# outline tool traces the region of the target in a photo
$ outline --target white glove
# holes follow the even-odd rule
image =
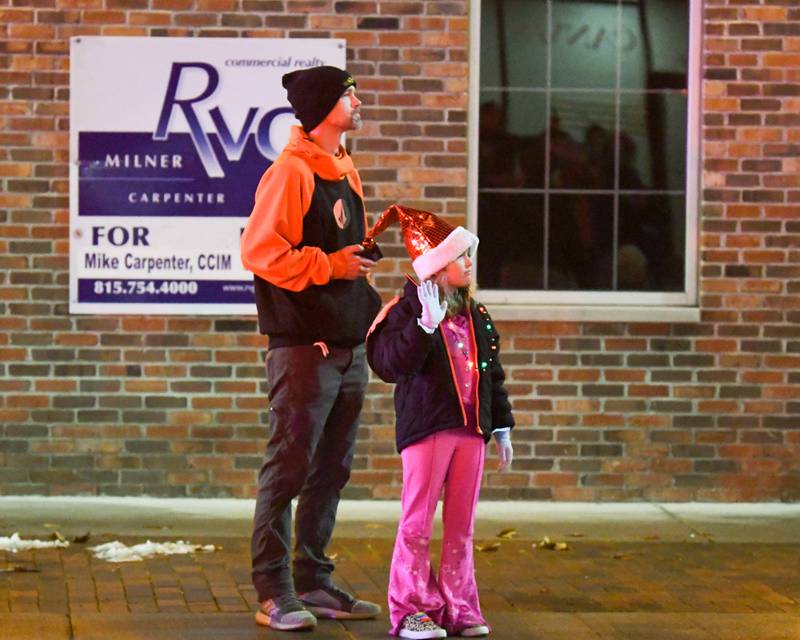
[[[493,432],[498,458],[498,470],[504,470],[510,467],[513,459],[513,448],[511,442],[509,429],[504,428]]]
[[[422,312],[419,321],[422,326],[432,332],[444,318],[446,313],[447,305],[446,301],[439,302],[439,292],[438,285],[429,280],[421,282],[417,289],[418,298],[422,306]]]

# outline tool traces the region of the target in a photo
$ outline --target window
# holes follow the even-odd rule
[[[699,15],[699,0],[481,0],[473,4],[473,59],[480,63],[471,70],[470,226],[482,239],[477,261],[477,285],[485,302],[588,305],[690,305],[696,303],[696,235],[699,127],[698,74]]]

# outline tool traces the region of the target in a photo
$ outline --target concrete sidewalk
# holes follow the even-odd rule
[[[539,538],[582,530],[588,539],[602,541],[641,541],[644,536],[658,535],[660,540],[676,542],[702,537],[722,542],[751,542],[800,543],[800,504],[766,503],[607,503],[493,502],[479,502],[475,535],[491,536],[498,527],[515,526],[524,537]],[[16,530],[29,536],[43,533],[43,523],[58,523],[66,533],[103,532],[134,536],[212,535],[216,537],[250,536],[254,501],[229,499],[178,499],[103,497],[0,497],[0,536]],[[362,535],[366,525],[370,537],[393,537],[400,512],[399,501],[367,501],[345,500],[340,503],[336,535],[353,538]],[[435,536],[441,532],[437,525]]]
[[[478,518],[476,543],[499,542],[499,549],[475,553],[482,608],[498,639],[603,640],[800,640],[800,505],[634,504],[482,503]],[[0,497],[0,535],[47,536],[55,524],[66,537],[92,531],[90,542],[63,549],[0,554],[0,604],[0,639],[96,640],[259,639],[305,637],[358,640],[387,638],[388,620],[385,612],[375,621],[344,623],[322,620],[313,634],[280,633],[254,626],[252,618],[256,598],[249,577],[249,529],[253,503],[247,501]],[[389,562],[399,506],[395,503],[345,502],[329,552],[336,555],[338,581],[361,596],[385,604]],[[113,564],[93,558],[87,547],[115,538],[128,542],[186,539],[223,546],[213,553],[155,559],[137,563]],[[548,551],[536,546],[543,536],[570,544],[569,551]],[[515,528],[518,534],[511,540],[496,537],[505,528]]]

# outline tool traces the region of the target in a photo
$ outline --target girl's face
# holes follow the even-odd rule
[[[443,271],[448,283],[451,288],[461,288],[469,285],[471,281],[471,272],[472,260],[465,252],[455,260],[447,265]]]

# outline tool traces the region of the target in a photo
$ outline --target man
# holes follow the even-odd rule
[[[354,619],[371,618],[380,613],[380,606],[355,598],[332,583],[333,562],[324,554],[333,530],[340,493],[349,478],[359,418],[368,377],[364,343],[367,331],[380,307],[380,298],[365,278],[375,263],[359,255],[366,228],[361,180],[340,140],[344,132],[361,128],[360,103],[355,94],[355,81],[345,70],[324,66],[291,72],[282,78],[290,102],[303,127],[293,127],[288,145],[263,176],[257,188],[254,207],[240,241],[243,266],[254,273],[260,332],[270,336],[266,363],[270,402],[270,436],[259,478],[252,543],[252,577],[260,602],[256,623],[287,631],[315,627],[317,616]],[[297,496],[294,555],[290,571],[291,500]]]

